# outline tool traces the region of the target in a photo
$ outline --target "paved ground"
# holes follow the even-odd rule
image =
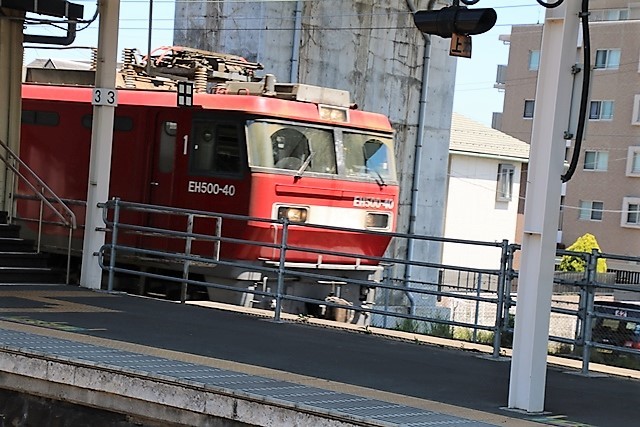
[[[128,345],[136,351],[185,360],[195,357],[224,368],[294,382],[307,383],[391,402],[395,402],[499,425],[541,425],[617,427],[639,425],[640,380],[616,375],[584,377],[567,367],[549,365],[546,391],[545,414],[520,414],[507,410],[510,362],[508,358],[493,360],[476,351],[467,351],[382,337],[359,330],[354,331],[320,327],[297,321],[278,323],[258,316],[206,307],[180,304],[132,296],[89,291],[72,286],[0,285],[0,330],[26,326],[49,329],[51,337],[59,334],[79,340],[99,340],[100,345]]]

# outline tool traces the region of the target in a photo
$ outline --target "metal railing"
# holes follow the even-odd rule
[[[109,273],[108,289],[113,290],[113,274],[118,273],[162,280],[180,286],[180,300],[185,303],[188,287],[195,286],[249,296],[251,302],[269,302],[263,305],[272,309],[274,320],[280,321],[283,313],[296,304],[318,307],[350,314],[356,323],[364,327],[376,326],[488,344],[497,359],[510,344],[517,301],[516,295],[518,271],[513,268],[514,256],[520,246],[506,242],[484,242],[352,229],[308,224],[295,224],[285,220],[276,220],[127,203],[116,199],[101,205],[105,210],[106,230],[111,232],[111,242],[101,248],[100,266]],[[583,359],[582,371],[588,373],[590,360],[601,351],[611,351],[640,360],[640,349],[615,346],[593,337],[592,331],[599,319],[626,320],[621,316],[604,313],[598,309],[598,301],[605,297],[611,299],[615,290],[636,291],[640,301],[640,284],[636,287],[613,283],[596,272],[597,260],[601,258],[635,261],[639,259],[599,253],[572,253],[559,250],[559,256],[574,255],[585,259],[586,271],[571,277],[559,275],[554,279],[556,289],[552,304],[549,338],[550,351],[562,356]],[[461,246],[464,251],[481,249],[489,261],[485,266],[451,265],[404,259],[400,255],[370,256],[296,245],[290,241],[290,234],[302,230],[321,235],[325,232],[357,233],[364,238],[392,238],[391,248],[400,248],[410,238],[418,244],[440,244],[445,252]],[[201,269],[233,268],[256,273],[264,280],[251,287],[241,287],[222,281],[197,280],[188,274],[194,265]],[[264,223],[265,228],[273,230],[275,238],[268,243],[224,237],[221,231],[223,221]],[[186,218],[183,230],[148,227],[123,222],[121,212],[130,210],[141,211]],[[118,261],[129,255],[166,260],[183,273],[179,278],[140,270]],[[156,248],[126,244],[124,234],[154,235],[160,239],[185,241],[173,247],[184,247],[179,251],[163,251]],[[228,244],[262,248],[270,257],[253,262],[227,259],[219,255]],[[350,295],[348,303],[296,293],[296,287],[304,283],[315,283],[317,288],[328,285]],[[193,220],[202,217],[216,222],[209,233],[193,233]],[[210,254],[193,253],[192,245],[197,242],[213,242],[216,251]],[[303,254],[317,258],[317,263],[296,263],[288,261],[289,254]],[[342,265],[325,265],[322,259],[343,259]],[[403,271],[410,265],[412,269],[411,279],[407,279]],[[376,297],[373,301],[366,297],[368,290],[375,290]],[[366,319],[362,324],[355,319]]]
[[[0,158],[9,170],[13,171],[11,188],[13,188],[11,208],[8,213],[9,215],[9,222],[13,222],[17,200],[20,198],[26,199],[33,197],[40,203],[37,224],[38,229],[36,243],[38,253],[41,253],[41,245],[44,209],[46,206],[62,222],[53,224],[69,228],[67,250],[66,276],[65,283],[69,283],[71,257],[71,245],[73,232],[77,227],[76,217],[74,213],[36,173],[24,163],[16,153],[12,151],[4,141],[0,140],[0,145],[5,151],[0,150]],[[33,196],[25,195],[17,195],[18,182],[22,182],[33,192]]]

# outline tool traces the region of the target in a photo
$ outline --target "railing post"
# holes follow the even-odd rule
[[[384,309],[385,313],[387,313],[389,309],[389,305],[390,301],[389,296],[390,290],[388,286],[392,285],[391,284],[391,279],[392,275],[391,272],[392,264],[383,264],[383,277],[382,282],[385,286],[384,291]],[[386,314],[383,317],[383,327],[385,330],[388,326],[388,317],[390,317]]]
[[[120,211],[119,198],[113,198],[114,206],[114,212],[112,234],[111,240],[110,257],[110,264],[108,276],[108,290],[109,292],[113,291],[113,280],[115,264],[116,256],[116,249],[118,234],[118,227]],[[103,209],[108,209],[108,202]]]
[[[513,253],[513,248],[506,239],[502,241],[501,249],[500,268],[498,281],[496,314],[496,318],[494,330],[493,349],[492,357],[497,358],[500,356],[501,339],[502,333],[505,323],[505,315],[508,320],[508,306],[505,306],[505,295],[507,291],[507,277],[512,265]]]
[[[275,315],[274,320],[279,323],[281,319],[282,300],[284,289],[284,276],[285,270],[286,250],[288,234],[289,221],[285,218],[283,223],[282,236],[280,246],[280,252],[277,283],[276,298]]]
[[[9,197],[10,201],[8,211],[8,223],[12,224],[17,210],[17,200],[15,197],[15,195],[18,190],[18,183],[17,174],[12,170],[18,168],[18,164],[15,158],[10,150],[7,150],[7,162],[5,165],[5,173],[8,177],[8,175],[11,170],[11,189]],[[12,163],[13,168],[11,168],[8,162]]]
[[[585,293],[586,299],[585,308],[585,316],[584,318],[582,335],[584,338],[582,360],[582,366],[581,373],[584,375],[588,375],[589,369],[591,346],[593,319],[595,286],[597,267],[597,262],[600,255],[596,249],[593,249],[589,256],[586,271],[586,286]]]
[[[73,235],[73,228],[69,226],[69,234],[67,251],[66,272],[66,279],[65,283],[68,285],[70,280],[70,276],[71,256],[72,239]]]
[[[185,254],[187,257],[191,255],[191,250],[193,238],[194,214],[189,214],[187,217],[187,236],[185,244]],[[187,282],[189,274],[190,260],[188,259],[184,259],[183,266],[183,281],[181,285],[181,304],[184,304],[186,300],[187,290]]]
[[[474,327],[472,337],[473,342],[477,344],[477,337],[479,318],[480,302],[478,298],[475,303]],[[480,298],[481,296],[482,277],[482,273],[478,273],[476,283],[477,283],[476,288],[476,297]]]
[[[37,244],[37,253],[40,253],[41,244],[42,226],[43,218],[44,204],[43,200],[45,199],[44,188],[41,188],[40,192],[42,197],[40,198],[39,215],[38,225]]]

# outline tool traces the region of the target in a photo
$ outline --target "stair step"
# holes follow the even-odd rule
[[[0,252],[0,267],[24,267],[43,268],[48,267],[49,257],[48,255],[42,253],[30,252]]]
[[[61,284],[66,282],[66,270],[50,267],[50,259],[48,255],[36,252],[34,240],[20,238],[20,225],[5,224],[7,217],[0,210],[0,284],[21,283],[32,283]]]
[[[6,267],[0,267],[0,283],[52,283],[50,284],[65,283],[65,278],[64,273],[57,269],[47,268]]]
[[[19,236],[20,230],[20,226],[19,225],[9,224],[0,223],[0,237],[5,238],[18,238]]]
[[[18,238],[0,237],[0,252],[29,252],[34,253],[34,244],[33,240],[24,239]]]

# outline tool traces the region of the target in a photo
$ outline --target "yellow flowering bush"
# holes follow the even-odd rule
[[[575,241],[572,245],[567,248],[567,251],[591,253],[593,249],[601,252],[600,248],[595,237],[591,233],[586,233]],[[559,270],[562,271],[584,272],[586,267],[586,260],[581,257],[572,255],[563,256],[559,266]],[[603,258],[599,258],[597,262],[597,273],[605,273],[607,270],[606,260]]]

